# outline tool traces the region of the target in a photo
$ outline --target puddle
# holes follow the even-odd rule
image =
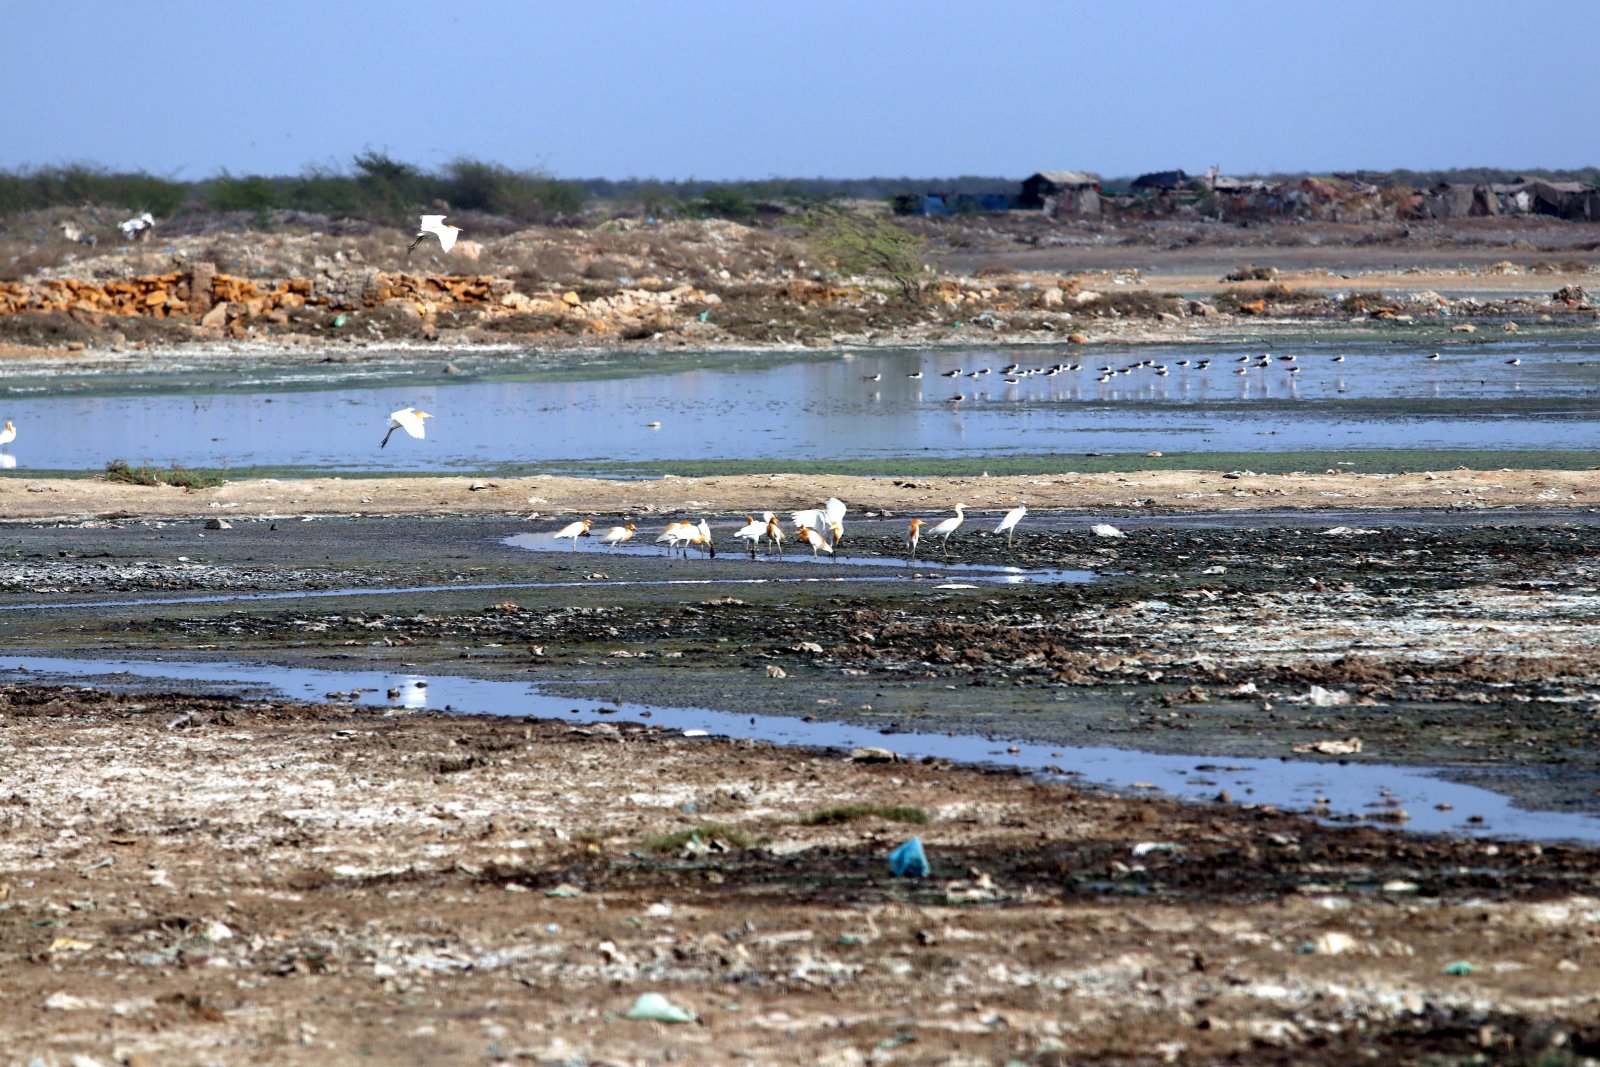
[[[19,469],[99,470],[112,457],[158,466],[482,471],[529,463],[555,473],[565,464],[678,461],[1012,456],[1023,439],[1034,453],[1371,449],[1565,449],[1600,432],[1600,414],[1589,401],[1600,383],[1600,349],[1588,341],[1442,343],[1438,362],[1419,345],[1302,343],[1272,352],[1297,358],[1258,369],[1260,346],[1022,348],[1003,350],[877,351],[807,359],[779,356],[732,362],[709,353],[682,358],[668,370],[574,379],[511,356],[459,381],[363,380],[348,367],[294,372],[292,389],[276,376],[149,377],[134,395],[76,390],[60,375],[0,385],[0,401],[22,432],[7,453]],[[410,404],[434,414],[423,442],[402,438],[379,450],[387,412]],[[1007,385],[1003,368],[1014,359],[1037,371]],[[950,369],[977,377],[941,378]],[[1075,362],[1081,370],[1048,371]]]
[[[1094,572],[1083,570],[1047,569],[1031,570],[1017,567],[944,562],[935,557],[915,560],[894,557],[837,555],[812,558],[808,550],[788,550],[780,557],[760,553],[752,560],[748,551],[732,542],[718,552],[716,559],[730,566],[746,565],[767,568],[804,566],[819,568],[819,575],[805,574],[806,578],[816,578],[829,569],[841,567],[865,568],[883,572],[882,580],[923,580],[944,581],[954,574],[970,582],[993,584],[1047,584],[1084,583],[1096,580]],[[581,556],[587,560],[617,556],[661,559],[665,564],[682,557],[668,554],[667,546],[653,544],[654,533],[639,532],[635,541],[613,546],[556,541],[548,531],[511,535],[500,543],[527,551]],[[852,577],[844,580],[861,581],[874,578]],[[697,552],[689,559],[704,559]],[[757,579],[732,579],[747,582]]]
[[[640,720],[665,730],[702,730],[711,735],[756,739],[780,744],[845,749],[867,746],[889,749],[908,759],[933,758],[1024,769],[1126,790],[1152,788],[1177,797],[1208,801],[1225,789],[1239,802],[1267,804],[1339,818],[1364,818],[1399,806],[1411,815],[1405,830],[1600,843],[1600,816],[1517,809],[1504,797],[1481,787],[1450,782],[1425,769],[1366,764],[1156,755],[1121,749],[1092,747],[1069,748],[972,736],[906,732],[886,734],[858,725],[714,711],[629,704],[621,708],[584,699],[550,696],[525,683],[394,672],[331,671],[229,662],[91,659],[0,656],[0,672],[14,682],[96,684],[111,688],[137,680],[170,680],[186,684],[273,691],[285,698],[318,701],[359,688],[361,705],[590,721]],[[400,689],[400,699],[391,702],[385,694],[391,687]]]

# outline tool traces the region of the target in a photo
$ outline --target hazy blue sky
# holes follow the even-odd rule
[[[1454,166],[1570,167],[1600,164],[1600,64],[1594,50],[1596,0],[1325,0],[877,2],[746,0],[581,0],[565,3],[297,0],[222,4],[72,0],[0,0],[0,168],[87,161],[193,179],[219,172],[293,174],[310,165],[346,167],[352,154],[369,147],[430,168],[462,155],[577,177],[737,178],[991,175],[1021,177],[1040,169],[1091,169],[1108,177],[1176,167],[1246,172]]]

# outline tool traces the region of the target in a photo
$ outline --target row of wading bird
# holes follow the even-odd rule
[[[845,503],[836,498],[829,498],[822,507],[791,512],[792,536],[803,548],[809,547],[815,559],[836,554],[844,538]],[[665,546],[667,553],[680,552],[686,557],[691,548],[713,558],[716,552],[713,534],[704,517],[697,523],[678,521],[666,525],[654,542]],[[786,533],[776,515],[768,510],[760,518],[746,515],[746,523],[731,535],[736,541],[743,541],[753,560],[763,546],[768,554],[782,555]],[[965,522],[965,505],[957,502],[954,515],[929,526],[923,518],[912,518],[904,541],[914,561],[923,535],[939,538],[941,550],[948,555],[948,540]],[[592,536],[593,519],[579,519],[552,533],[552,540],[569,540],[574,551],[579,538]],[[631,522],[611,528],[599,535],[599,543],[614,548],[632,540],[638,528]],[[1004,516],[993,532],[1006,535],[1008,547],[1012,544],[1016,527],[1028,510],[1020,503]]]

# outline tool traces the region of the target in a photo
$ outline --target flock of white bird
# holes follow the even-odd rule
[[[830,497],[821,507],[794,511],[790,515],[791,535],[802,547],[811,549],[814,559],[835,555],[844,539],[844,523],[847,507],[839,498]],[[743,542],[753,560],[763,548],[767,555],[783,555],[784,527],[774,512],[766,511],[759,517],[748,515],[745,523],[732,534],[734,540]],[[667,524],[654,543],[664,545],[669,555],[678,551],[686,558],[691,548],[713,558],[716,553],[714,536],[704,517],[696,523],[681,520]],[[940,539],[940,547],[947,555],[949,538],[965,523],[965,505],[957,502],[954,515],[927,528],[926,534]],[[592,536],[593,519],[573,521],[551,534],[552,540],[569,540],[574,551],[579,537]],[[1016,527],[1027,512],[1026,504],[1019,504],[1004,516],[993,533],[1006,535],[1008,546],[1012,545]],[[599,536],[599,543],[614,548],[632,539],[637,528],[632,522],[610,528]],[[912,518],[904,541],[914,561],[927,522],[921,518]]]

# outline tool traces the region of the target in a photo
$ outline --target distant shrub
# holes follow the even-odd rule
[[[1350,313],[1361,313],[1383,308],[1393,308],[1398,306],[1396,300],[1380,291],[1356,291],[1345,295],[1339,300],[1340,310]]]
[[[225,480],[219,473],[187,469],[175,464],[172,468],[164,470],[147,466],[132,467],[125,460],[115,459],[107,463],[104,476],[106,480],[119,483],[148,486],[169,485],[189,489],[211,488],[224,484]]]
[[[236,179],[225,171],[212,183],[208,199],[214,209],[222,211],[248,211],[262,214],[280,205],[279,192],[271,179],[253,175]]]
[[[188,197],[188,186],[144,173],[112,172],[82,163],[63,166],[0,172],[0,215],[61,206],[77,208],[86,205],[106,206],[135,212],[148,211],[159,217],[172,215]]]
[[[1278,277],[1278,269],[1268,266],[1245,265],[1230,272],[1223,277],[1222,282],[1273,281]]]
[[[747,221],[757,214],[756,203],[748,191],[742,187],[733,185],[720,185],[709,189],[691,205],[696,213],[704,217],[724,218],[734,221]]]
[[[1236,313],[1245,305],[1260,301],[1269,306],[1276,304],[1299,303],[1315,298],[1316,294],[1293,290],[1280,284],[1273,284],[1257,288],[1245,288],[1233,287],[1217,293],[1214,303],[1220,310]]]

